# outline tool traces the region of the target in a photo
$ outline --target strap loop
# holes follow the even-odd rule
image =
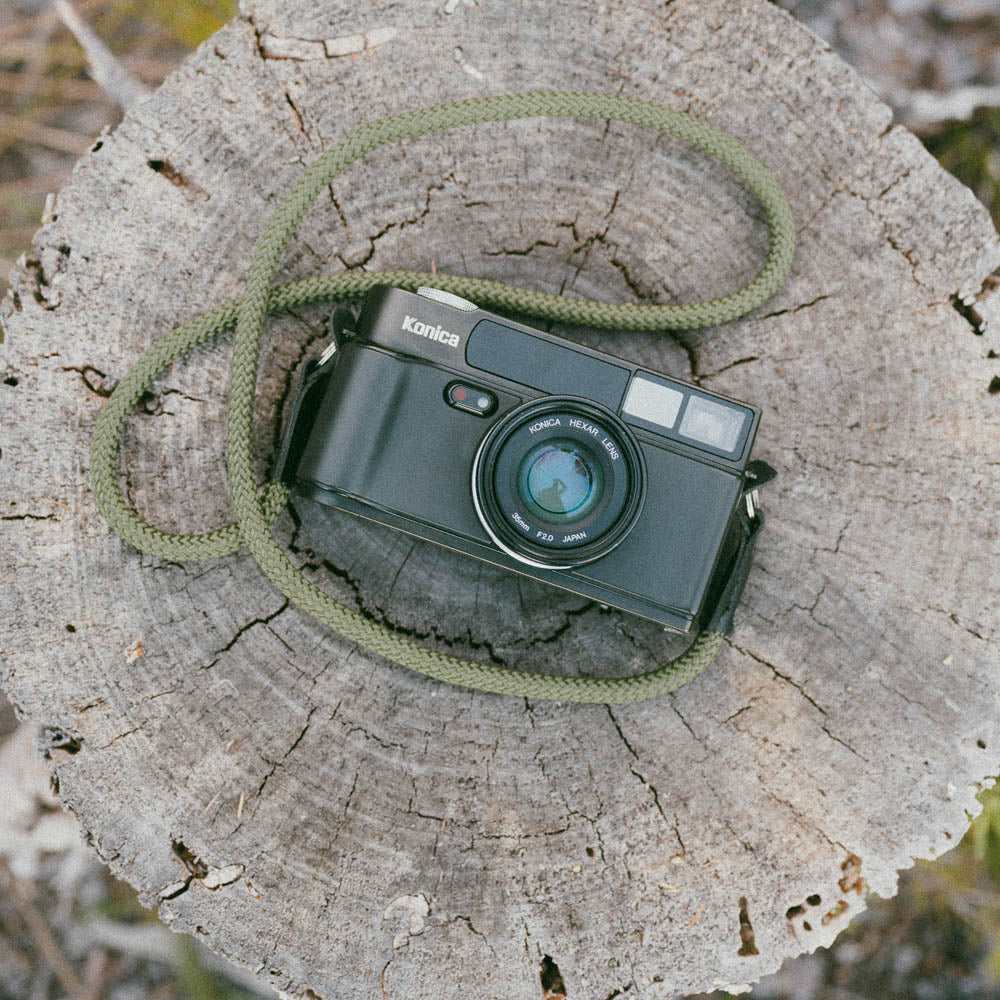
[[[91,481],[99,509],[110,525],[135,547],[165,559],[181,561],[219,557],[247,546],[266,575],[290,600],[349,639],[372,652],[443,682],[523,697],[597,703],[633,702],[674,690],[698,674],[710,662],[723,639],[721,631],[702,631],[683,655],[645,674],[614,678],[536,674],[450,656],[416,644],[338,603],[297,571],[269,530],[288,502],[287,487],[272,481],[260,497],[253,469],[252,426],[261,341],[266,316],[301,304],[361,297],[373,284],[391,284],[411,291],[427,283],[490,307],[572,324],[631,331],[703,328],[731,321],[759,305],[778,288],[790,268],[794,251],[794,224],[785,196],[767,168],[731,137],[686,114],[638,99],[582,93],[534,93],[471,99],[400,114],[363,127],[318,157],[303,173],[273,215],[260,238],[242,296],[194,318],[151,347],[118,384],[98,418],[90,453]],[[745,288],[705,302],[674,305],[616,305],[553,295],[481,279],[404,271],[354,272],[309,278],[273,288],[272,283],[283,252],[305,212],[328,183],[347,166],[378,147],[400,139],[477,123],[549,116],[611,119],[636,124],[681,138],[723,163],[756,195],[766,214],[771,243],[766,261],[757,276]],[[120,486],[120,440],[130,412],[163,369],[197,345],[235,326],[227,425],[227,471],[237,521],[202,535],[168,534],[147,523],[125,502]]]

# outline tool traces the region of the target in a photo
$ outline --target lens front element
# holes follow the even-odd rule
[[[600,498],[603,491],[603,478],[599,461],[586,446],[565,438],[558,438],[551,441],[544,441],[535,446],[521,462],[518,477],[518,495],[543,518],[560,525],[570,524],[586,515]]]
[[[574,397],[547,397],[517,407],[490,429],[480,447],[473,468],[473,499],[483,526],[499,547],[524,563],[553,568],[565,568],[591,561],[609,551],[625,537],[637,518],[645,491],[644,462],[632,433],[615,415],[596,403]]]

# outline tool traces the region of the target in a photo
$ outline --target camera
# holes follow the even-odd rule
[[[760,409],[489,312],[449,292],[427,287],[412,292],[380,284],[370,290],[356,319],[341,307],[334,315],[333,338],[321,357],[309,359],[294,394],[277,455],[277,476],[302,498],[338,508],[653,621],[679,633],[728,624],[749,570],[750,552],[761,522],[755,489],[775,473],[764,463],[749,461],[760,418]]]

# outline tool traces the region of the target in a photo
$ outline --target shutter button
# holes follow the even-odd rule
[[[468,300],[447,291],[427,286],[421,286],[416,290],[418,295],[457,309],[468,312],[477,310],[478,306]]]

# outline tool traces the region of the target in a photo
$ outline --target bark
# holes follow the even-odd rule
[[[168,920],[293,997],[657,997],[753,982],[788,957],[828,943],[864,907],[866,893],[893,894],[899,869],[954,847],[979,807],[975,795],[998,769],[997,393],[989,393],[1000,326],[986,280],[1000,263],[1000,245],[986,213],[825,45],[769,3],[679,0],[661,6],[564,0],[538,5],[246,1],[244,10],[81,160],[19,269],[3,311],[3,687],[47,733],[54,780],[100,855]],[[441,100],[532,89],[618,91],[688,110],[741,138],[775,171],[791,198],[801,243],[785,287],[752,317],[696,336],[565,334],[764,407],[756,454],[781,472],[764,497],[768,518],[733,636],[711,668],[675,695],[624,708],[537,703],[452,689],[365,654],[285,602],[247,555],[182,566],[135,553],[99,518],[87,482],[88,439],[105,396],[146,347],[178,322],[238,293],[259,231],[306,161],[365,121]],[[284,279],[345,268],[434,268],[615,301],[685,301],[721,294],[745,282],[762,262],[767,237],[755,203],[725,171],[680,143],[622,125],[590,121],[529,121],[455,131],[382,149],[349,169],[307,217],[283,263]],[[303,510],[280,520],[276,533],[319,584],[362,612],[437,647],[526,669],[637,672],[678,650],[654,626],[349,517]],[[172,531],[205,530],[231,518],[223,459],[229,345],[223,338],[165,374],[129,425],[124,472],[130,497],[144,514]],[[260,477],[267,474],[281,413],[303,361],[323,348],[323,309],[275,320],[264,357],[257,422]]]

